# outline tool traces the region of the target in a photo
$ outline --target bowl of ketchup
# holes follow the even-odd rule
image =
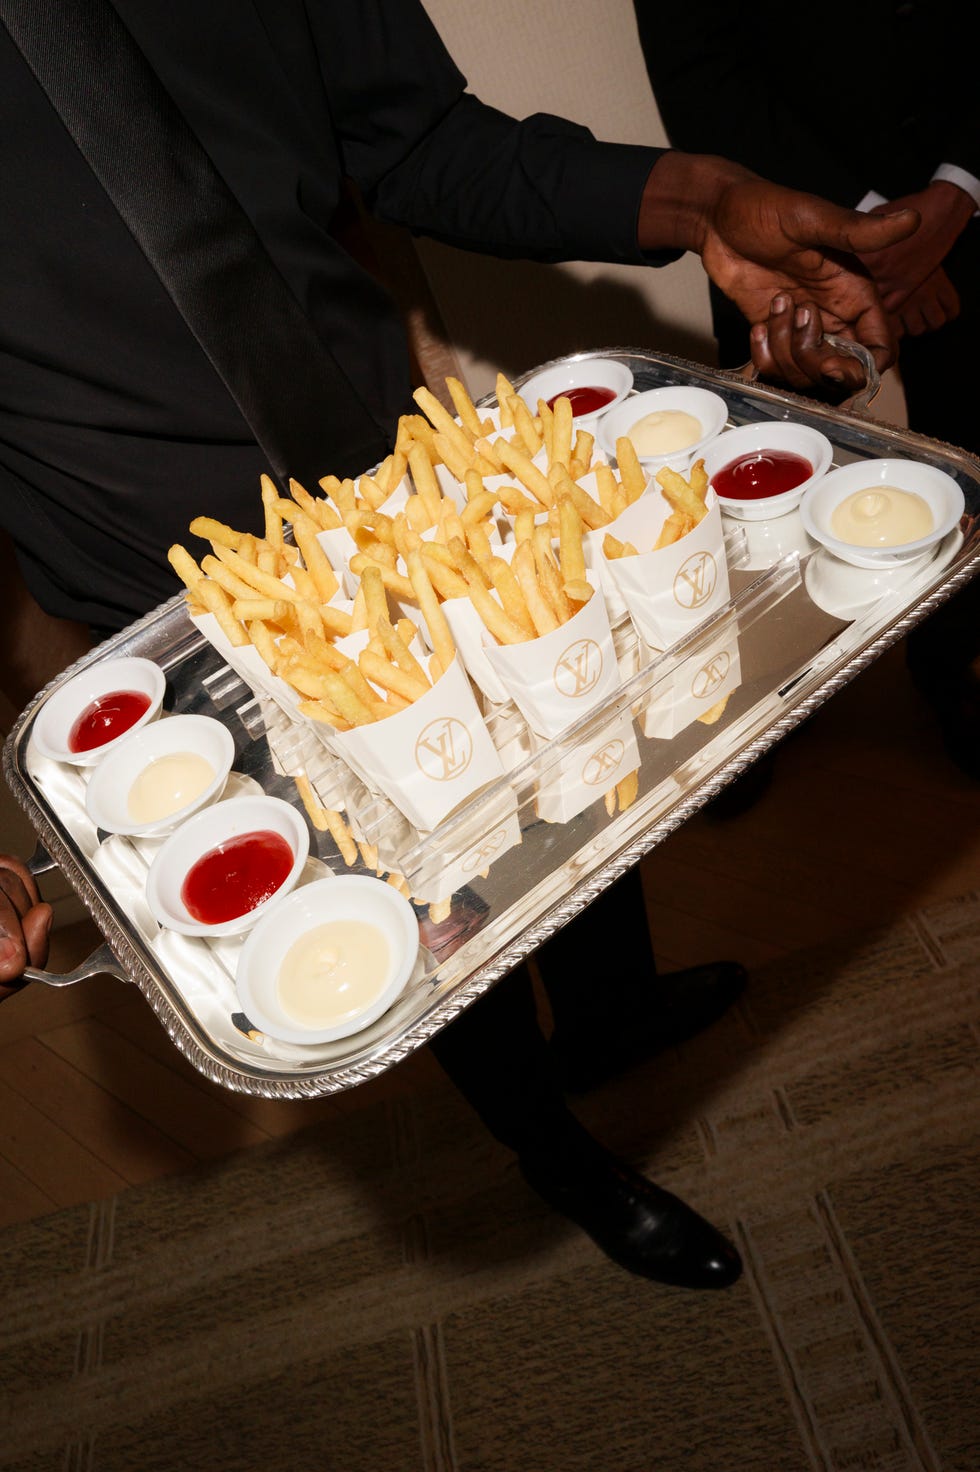
[[[94,662],[53,690],[37,711],[30,737],[36,751],[49,759],[78,766],[94,766],[127,735],[148,725],[160,715],[166,688],[165,676],[159,666],[149,659],[134,656],[107,659]]]
[[[146,883],[146,901],[154,917],[162,927],[187,935],[208,937],[240,934],[249,929],[296,886],[309,856],[309,830],[304,816],[291,803],[265,794],[224,799],[186,819],[161,845],[150,866]]]
[[[575,428],[593,428],[599,418],[622,402],[633,388],[633,375],[627,365],[614,359],[593,355],[586,355],[543,368],[515,387],[533,415],[538,415],[540,400],[552,408],[559,397],[569,398]]]
[[[833,448],[829,439],[818,431],[807,426],[787,421],[764,421],[726,429],[704,452],[706,474],[724,513],[742,520],[765,520],[785,515],[799,506],[804,494],[828,472],[832,464]]]

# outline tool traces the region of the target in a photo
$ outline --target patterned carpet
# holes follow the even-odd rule
[[[316,1128],[83,1209],[68,1210],[6,1232],[0,1262],[0,1467],[16,1472],[265,1472],[268,1468],[390,1472],[976,1472],[980,1468],[977,1022],[980,973],[980,894],[924,911],[900,926],[757,972],[738,1010],[685,1049],[619,1078],[579,1107],[594,1131],[733,1234],[745,1256],[746,1275],[732,1291],[702,1295],[648,1284],[612,1267],[582,1235],[540,1205],[503,1152],[438,1081],[410,1102],[357,1109],[342,1127]]]

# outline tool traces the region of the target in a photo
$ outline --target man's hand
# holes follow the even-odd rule
[[[897,337],[874,283],[858,257],[860,253],[884,251],[912,234],[920,218],[912,208],[884,214],[843,209],[816,196],[777,186],[726,160],[709,156],[666,152],[652,169],[641,205],[638,240],[647,250],[666,245],[697,251],[710,278],[760,330],[751,336],[753,360],[761,374],[780,369],[789,386],[801,388],[824,379],[857,387],[861,371],[855,360],[818,345],[825,332],[852,338],[869,348],[881,373],[897,358]],[[808,309],[817,316],[804,325],[803,346],[790,351],[796,308]],[[785,343],[774,342],[774,327],[786,325]],[[775,299],[783,304],[770,321]]]
[[[970,195],[949,181],[935,180],[925,189],[879,206],[869,213],[880,215],[901,208],[914,208],[919,215],[920,224],[913,233],[887,246],[875,249],[861,248],[861,261],[873,278],[887,312],[898,314],[909,297],[928,281],[943,264],[950,250],[975,212],[976,206]]]
[[[939,268],[918,287],[907,296],[902,304],[893,314],[893,322],[899,335],[917,336],[936,330],[957,318],[960,311],[959,295],[943,269]]]
[[[49,939],[53,913],[50,905],[42,901],[35,881],[26,866],[15,857],[0,854],[0,1001],[20,988],[15,984],[26,964],[42,968],[47,960]]]

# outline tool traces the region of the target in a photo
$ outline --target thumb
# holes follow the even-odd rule
[[[845,248],[856,254],[885,249],[913,234],[922,220],[917,209],[904,208],[890,213],[853,213],[856,217],[843,231]]]

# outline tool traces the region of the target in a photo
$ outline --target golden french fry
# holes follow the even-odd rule
[[[432,425],[437,435],[441,434],[464,455],[472,454],[474,435],[458,422],[427,387],[421,386],[414,390],[413,398]]]
[[[580,428],[576,432],[569,467],[570,473],[574,480],[587,473],[591,467],[594,444],[594,435],[589,431]]]
[[[279,652],[276,635],[268,624],[262,620],[253,620],[246,626],[248,639],[271,671],[279,673],[282,661]]]
[[[693,464],[690,471],[689,482],[694,493],[700,501],[705,502],[709,484],[709,479],[706,471],[704,458],[699,458]]]
[[[703,501],[683,475],[667,466],[663,466],[656,474],[656,479],[665,498],[674,510],[685,513],[696,526],[706,513],[706,507]]]
[[[658,550],[674,544],[692,528],[693,524],[690,518],[682,511],[674,511],[666,518],[652,550]]]
[[[174,544],[168,549],[167,558],[174,571],[191,593],[195,593],[197,586],[203,579],[205,575],[201,567],[188,551],[180,544]]]
[[[327,831],[328,826],[326,816],[326,811],[317,798],[309,778],[305,772],[294,774],[294,783],[313,826],[319,831]]]
[[[253,586],[239,577],[217,556],[209,554],[202,559],[201,570],[209,578],[220,584],[232,597],[255,597],[257,591]]]
[[[526,638],[534,638],[536,633],[520,584],[512,567],[503,557],[491,557],[487,565],[487,570],[505,612],[515,625],[523,630]]]
[[[431,924],[436,925],[443,923],[450,915],[452,902],[451,897],[439,901],[431,902],[428,907],[429,920]]]
[[[513,427],[513,419],[509,400],[517,396],[512,382],[499,370],[496,375],[495,392],[500,416],[501,428]]]
[[[434,544],[423,542],[420,548],[432,585],[441,599],[451,599],[468,596],[468,585],[454,564],[450,565],[442,561],[437,554],[440,550],[448,552],[443,544]]]
[[[356,511],[356,494],[353,479],[341,479],[333,475],[321,477],[318,483],[324,492],[333,502],[342,522],[346,523],[347,517]]]
[[[730,692],[701,714],[696,719],[705,724],[714,724],[720,719],[724,712],[730,697]]]
[[[525,400],[519,395],[515,394],[510,404],[510,412],[514,428],[528,455],[533,458],[541,449],[545,442],[532,413]]]
[[[621,484],[626,495],[627,501],[630,505],[642,495],[648,482],[648,477],[641,464],[633,441],[627,436],[622,436],[616,439],[616,456]]]
[[[339,582],[327,555],[318,539],[318,525],[309,517],[301,512],[293,521],[295,539],[303,558],[304,565],[314,581],[320,602],[329,602],[339,590]]]
[[[576,611],[562,586],[561,574],[552,550],[550,529],[542,525],[536,528],[532,543],[539,585],[560,623],[567,622]]]
[[[558,500],[559,526],[559,563],[563,581],[567,585],[571,583],[587,583],[586,568],[583,546],[583,521],[573,499],[567,495],[561,495]]]
[[[397,569],[375,558],[369,557],[366,553],[358,552],[351,557],[349,563],[350,571],[360,578],[365,568],[371,565],[377,566],[381,573],[382,580],[387,591],[398,598],[415,600],[415,591],[409,578],[398,572]]]
[[[352,727],[372,723],[376,717],[373,708],[353,690],[342,673],[325,672],[323,676],[324,686],[330,701],[344,718]]]
[[[272,599],[285,599],[292,602],[298,601],[300,594],[280,578],[270,574],[258,567],[256,563],[229,548],[218,544],[215,549],[216,558],[235,574],[240,583],[244,583],[250,589]],[[246,592],[240,596],[249,596]]]
[[[299,605],[292,605],[286,600],[254,597],[235,599],[232,605],[233,615],[244,623],[257,620],[283,625],[287,623],[290,609]]]
[[[515,548],[511,565],[520,585],[537,637],[548,633],[560,626],[558,618],[539,587],[532,540],[526,540]]]
[[[567,470],[571,461],[573,432],[573,416],[571,402],[564,394],[556,399],[552,407],[553,411],[552,439],[548,464],[562,466]]]
[[[543,399],[539,398],[537,406],[541,440],[545,450],[547,463],[553,463],[552,451],[554,438],[554,415],[552,407]]]
[[[381,620],[387,621],[389,612],[385,587],[383,581],[379,564],[369,564],[361,574],[360,585],[364,592],[368,629],[374,634]]]
[[[492,556],[492,546],[487,522],[469,524],[465,529],[466,543],[470,551],[481,566],[486,564]]]
[[[237,531],[224,523],[209,517],[200,516],[193,519],[189,525],[190,532],[206,541],[238,551],[242,542],[249,534]]]
[[[608,512],[560,467],[556,476],[555,488],[556,504],[559,496],[567,496],[572,502],[585,526],[592,530],[596,530],[608,525],[612,518]]]
[[[424,445],[417,441],[410,446],[407,459],[409,470],[416,492],[421,498],[430,519],[429,525],[436,523],[442,494],[432,462]]]
[[[233,647],[243,647],[249,643],[249,634],[233,613],[231,598],[227,591],[211,579],[202,578],[195,590],[195,595],[201,603],[215,618],[222,632]]]
[[[618,798],[620,812],[630,806],[637,796],[639,783],[639,773],[638,769],[628,774],[617,783],[615,790]]]
[[[260,477],[260,491],[264,509],[265,539],[276,551],[281,551],[283,544],[283,518],[278,509],[279,491],[271,477],[264,473]]]
[[[588,581],[583,580],[563,581],[562,588],[567,598],[574,604],[580,606],[589,601],[593,595],[594,589]]]
[[[471,495],[459,515],[461,522],[464,527],[483,521],[491,514],[498,500],[495,492],[482,489],[482,478],[476,476],[481,488]]]
[[[536,513],[529,508],[523,508],[514,516],[514,535],[516,543],[532,540],[537,517]]]
[[[543,472],[534,464],[529,456],[513,443],[501,440],[498,447],[498,453],[505,466],[530,493],[545,507],[550,507],[554,501],[552,486]]]
[[[403,670],[384,655],[375,652],[369,648],[364,648],[358,658],[358,665],[364,676],[375,685],[399,695],[409,702],[413,702],[428,691],[430,687],[427,677],[419,678]]]
[[[332,603],[319,605],[319,613],[325,629],[332,637],[343,638],[354,632],[352,613]]]
[[[351,725],[336,710],[330,702],[311,698],[299,700],[297,707],[300,713],[306,717],[319,723],[328,725],[333,729],[339,732],[346,732],[352,729]]]
[[[351,833],[340,812],[332,809],[324,809],[325,819],[327,828],[335,842],[342,857],[347,865],[351,866],[356,863],[358,855],[358,849]]]
[[[474,607],[488,631],[502,644],[524,643],[528,636],[524,628],[512,620],[481,580],[474,579],[468,582],[468,593]]]
[[[378,624],[378,632],[388,656],[399,668],[419,681],[427,687],[429,682],[421,665],[412,653],[401,629],[394,627],[388,618],[382,618]],[[410,626],[413,638],[416,631],[409,619],[399,621]]]
[[[430,642],[443,670],[447,670],[455,657],[455,645],[450,628],[441,607],[419,550],[414,550],[409,556],[407,563],[410,584],[416,601],[428,628]]]
[[[603,539],[602,548],[604,554],[607,558],[614,559],[626,556],[638,555],[638,549],[631,543],[620,540],[610,533],[606,533]]]
[[[628,503],[625,492],[616,477],[614,470],[607,463],[601,462],[596,466],[595,472],[598,494],[600,503],[611,519],[615,519],[625,510]]]
[[[485,426],[465,385],[456,377],[447,377],[445,382],[458,416],[463,425],[475,437],[481,437],[485,431]]]
[[[515,516],[523,509],[535,514],[542,510],[537,498],[532,498],[515,486],[503,486],[496,492],[497,498],[506,513],[511,516]]]

